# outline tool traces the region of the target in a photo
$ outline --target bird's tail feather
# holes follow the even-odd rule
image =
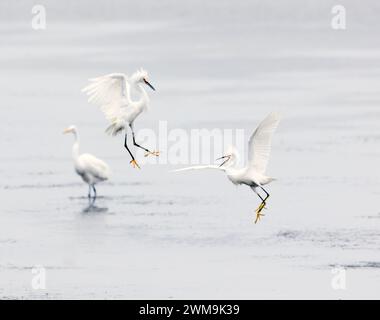
[[[113,121],[106,129],[105,132],[110,135],[115,136],[122,132],[123,131],[125,127],[125,123],[115,120],[117,121]]]
[[[277,180],[277,178],[270,177],[266,177],[265,180],[264,184],[267,184],[272,182],[273,181]]]

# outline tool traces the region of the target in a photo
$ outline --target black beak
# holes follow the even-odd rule
[[[149,86],[151,89],[155,91],[155,89],[145,78],[144,80],[145,84]]]
[[[226,159],[226,160],[222,162],[219,166],[220,168],[222,166],[229,160],[230,156],[226,155],[227,156],[222,156],[222,157],[215,159],[218,160]]]

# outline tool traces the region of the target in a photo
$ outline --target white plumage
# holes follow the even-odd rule
[[[257,173],[265,174],[267,165],[268,164],[271,148],[271,144],[272,136],[280,121],[280,117],[278,113],[272,113],[263,120],[259,125],[255,131],[251,136],[249,141],[248,148],[249,152],[248,153],[249,166],[253,168]]]
[[[132,132],[134,145],[146,151],[148,156],[150,154],[158,156],[158,152],[153,152],[139,145],[135,141],[135,137],[133,125],[136,118],[144,111],[148,108],[149,101],[149,97],[142,84],[148,85],[151,89],[155,90],[148,80],[148,73],[141,68],[130,77],[122,73],[113,73],[88,80],[91,83],[81,90],[87,94],[89,102],[99,106],[105,117],[111,124],[105,129],[107,133],[114,136],[125,130],[125,138],[124,145],[132,158],[131,162],[134,167],[139,167],[127,145],[127,129],[129,125]],[[134,102],[131,98],[131,91],[133,90],[139,94],[139,99]]]
[[[74,163],[74,168],[78,175],[80,175],[83,181],[88,184],[89,190],[88,197],[91,198],[91,188],[94,192],[94,198],[96,198],[96,193],[95,184],[109,179],[110,175],[110,170],[108,165],[103,161],[88,153],[79,154],[79,141],[78,132],[75,126],[70,126],[64,130],[64,133],[73,133],[75,140],[72,149],[72,155]]]
[[[212,165],[204,166],[196,166],[175,170],[175,172],[191,170],[206,169],[217,169],[225,172],[230,181],[237,185],[243,184],[249,186],[260,198],[262,202],[256,210],[256,217],[255,224],[260,218],[262,209],[263,209],[270,194],[262,187],[275,179],[266,175],[266,170],[269,159],[271,148],[271,142],[273,134],[279,124],[280,118],[279,113],[271,113],[261,122],[249,139],[248,150],[248,161],[246,166],[242,168],[236,168],[236,164],[239,156],[238,151],[233,146],[228,149],[226,155],[218,159],[222,159],[225,161],[219,166]],[[265,192],[266,196],[264,199],[258,192],[257,188],[259,188]]]
[[[88,80],[92,82],[81,91],[85,92],[88,96],[88,102],[98,105],[108,121],[112,123],[117,120],[123,120],[125,123],[125,113],[129,107],[133,106],[130,96],[130,85],[125,74],[119,73],[114,73]]]

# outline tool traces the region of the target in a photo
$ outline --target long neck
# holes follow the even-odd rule
[[[234,170],[237,169],[237,161],[236,156],[232,156],[225,164],[224,166],[228,169]]]
[[[127,100],[129,104],[133,102],[131,96],[131,87],[128,81],[126,81],[125,84],[124,93]]]
[[[75,162],[78,160],[79,156],[79,140],[78,133],[76,132],[72,133],[74,134],[75,141],[72,147],[72,157]]]
[[[231,165],[230,165],[225,168],[225,171],[228,176],[235,175],[239,170],[236,166],[235,164]]]
[[[138,105],[144,109],[147,109],[149,101],[149,97],[145,89],[141,83],[138,83],[136,86],[137,91],[141,94],[141,96],[140,98],[137,102]]]

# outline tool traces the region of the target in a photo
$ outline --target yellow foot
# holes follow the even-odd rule
[[[262,202],[259,206],[255,211],[257,213],[259,213],[265,208],[266,204],[267,203]]]
[[[264,216],[264,214],[259,213],[261,212],[256,212],[256,218],[254,222],[255,224],[260,220],[261,216]]]
[[[136,161],[136,159],[135,161],[134,159],[130,161],[131,164],[133,168],[139,168],[140,170],[140,167]]]
[[[150,155],[152,155],[158,157],[160,153],[159,151],[152,151],[154,152],[148,151],[144,156],[146,157]]]
[[[261,216],[264,216],[264,214],[261,214],[261,212],[265,207],[266,203],[262,202],[259,207],[255,210],[256,214],[255,224],[260,220]]]

